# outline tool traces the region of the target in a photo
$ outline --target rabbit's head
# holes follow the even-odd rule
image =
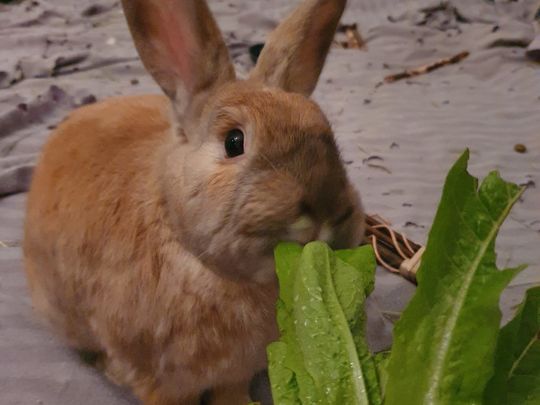
[[[320,108],[308,98],[316,85],[346,0],[306,0],[271,34],[254,69],[246,80],[237,80],[225,44],[205,2],[201,0],[123,0],[124,8],[137,48],[146,67],[171,101],[175,124],[173,138],[163,158],[163,192],[168,217],[182,244],[214,271],[226,277],[258,281],[268,280],[273,274],[273,249],[280,240],[303,242],[320,239],[337,248],[356,246],[363,238],[363,214],[358,196],[348,181],[329,123]]]

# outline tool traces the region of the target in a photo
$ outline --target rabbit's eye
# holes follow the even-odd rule
[[[244,154],[244,135],[242,131],[238,129],[234,129],[229,131],[225,139],[224,145],[228,157],[230,158],[238,156]]]

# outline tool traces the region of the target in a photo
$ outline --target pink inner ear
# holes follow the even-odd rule
[[[188,91],[192,90],[194,86],[193,67],[195,65],[193,60],[197,55],[198,44],[193,32],[194,27],[189,17],[194,15],[194,10],[189,10],[186,8],[194,7],[189,2],[174,0],[159,0],[162,4],[159,8],[159,17],[156,22],[158,25],[157,29],[158,35],[157,41],[162,42],[162,51],[165,63],[171,65],[162,67],[165,69],[170,69],[177,75]]]

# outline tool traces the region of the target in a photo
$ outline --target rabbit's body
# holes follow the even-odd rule
[[[26,266],[31,284],[34,305],[49,318],[75,348],[108,353],[107,372],[118,382],[147,388],[146,380],[165,381],[163,388],[173,399],[190,392],[195,395],[210,387],[250,380],[253,373],[265,367],[265,347],[276,335],[274,308],[277,295],[275,284],[238,283],[216,275],[182,247],[168,223],[166,211],[159,188],[163,185],[160,166],[167,152],[179,141],[171,132],[168,101],[164,96],[144,96],[113,99],[75,111],[51,136],[35,174],[34,185],[30,193],[25,244]],[[105,111],[111,119],[106,126],[96,125],[96,121]]]
[[[75,349],[102,353],[107,374],[116,382],[129,385],[147,405],[197,404],[203,392],[210,391],[211,404],[244,405],[249,401],[248,388],[252,376],[266,365],[265,346],[277,337],[275,314],[277,283],[274,271],[273,249],[281,239],[303,243],[321,238],[335,247],[357,246],[363,235],[363,214],[359,200],[348,180],[329,123],[318,106],[307,98],[314,88],[344,5],[345,0],[307,0],[273,33],[251,75],[246,81],[237,81],[226,48],[204,0],[123,0],[125,12],[141,58],[167,96],[143,96],[116,98],[79,109],[57,128],[44,149],[29,192],[24,244],[25,264],[34,304]]]

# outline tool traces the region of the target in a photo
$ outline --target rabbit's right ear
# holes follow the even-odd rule
[[[218,86],[234,79],[235,75],[226,46],[216,23],[205,1],[201,0],[121,0],[134,42],[144,65],[169,98],[173,100],[180,119],[186,115],[189,107],[196,101],[206,96]]]
[[[340,19],[346,4],[346,0],[303,0],[290,16],[286,19],[273,31],[263,49],[256,65],[250,75],[251,79],[273,87],[277,87],[290,92],[295,92],[308,96],[313,92],[319,78]]]

